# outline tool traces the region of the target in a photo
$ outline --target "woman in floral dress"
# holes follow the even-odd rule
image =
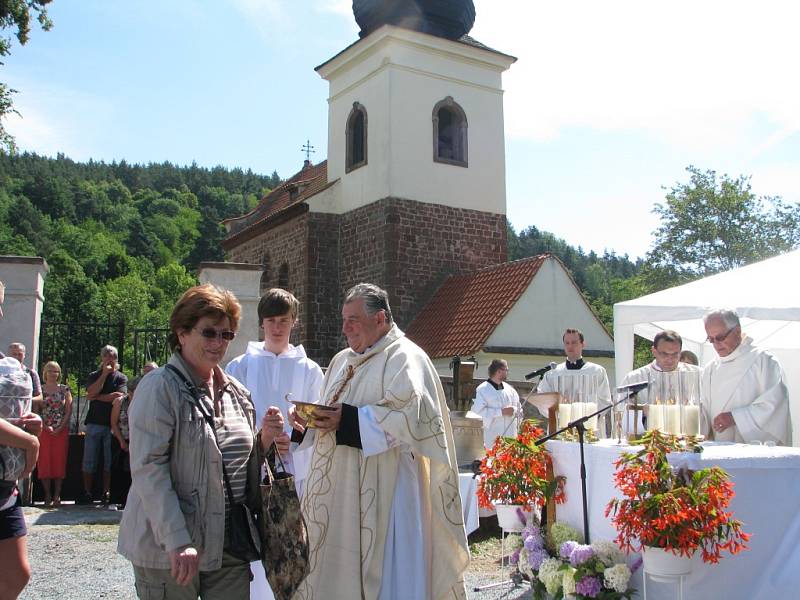
[[[65,476],[68,450],[69,426],[72,404],[72,396],[69,387],[60,383],[61,369],[57,362],[50,361],[43,367],[43,397],[42,410],[43,430],[40,437],[40,451],[36,471],[44,489],[45,506],[59,507],[62,483]],[[51,496],[51,481],[54,482],[54,490]]]

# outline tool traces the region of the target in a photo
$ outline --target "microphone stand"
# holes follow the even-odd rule
[[[593,417],[598,416],[612,409],[621,403],[626,402],[632,394],[630,392],[627,396],[608,405],[588,415],[579,418],[569,423],[565,426],[548,435],[537,440],[534,445],[539,446],[568,430],[573,429],[577,430],[580,453],[580,470],[582,497],[584,540],[585,545],[590,543],[587,499],[586,482],[586,471],[584,451],[584,445],[585,423]]]

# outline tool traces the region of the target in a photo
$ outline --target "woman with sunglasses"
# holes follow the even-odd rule
[[[255,415],[248,391],[238,381],[225,375],[219,366],[238,327],[241,308],[233,294],[208,284],[189,289],[175,305],[170,320],[172,355],[167,365],[152,372],[139,383],[129,414],[130,455],[132,482],[120,528],[118,551],[132,562],[139,598],[249,598],[250,562],[231,541],[231,533],[243,533],[237,518],[244,503],[256,515],[260,510],[259,476],[261,456],[283,430],[283,418],[278,408],[270,407],[263,418],[259,434],[255,434]],[[258,544],[254,523],[245,518],[247,533]]]

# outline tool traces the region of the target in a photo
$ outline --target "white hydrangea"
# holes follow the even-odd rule
[[[575,576],[576,572],[577,572],[575,568],[570,567],[563,572],[563,576],[562,581],[563,592],[565,596],[575,594],[576,590],[576,585]]]
[[[617,592],[621,593],[626,592],[631,575],[631,572],[627,565],[623,563],[621,564],[617,564],[604,570],[604,583],[605,587],[610,588]]]
[[[555,595],[560,589],[562,582],[562,576],[559,570],[562,564],[559,559],[550,557],[544,560],[541,565],[538,574],[539,580],[544,584],[548,594]]]
[[[533,571],[530,566],[528,559],[528,551],[523,547],[520,552],[519,556],[518,567],[519,571],[530,578],[533,578],[535,575]]]
[[[599,560],[607,567],[611,567],[618,563],[621,563],[625,561],[625,556],[619,548],[613,542],[606,540],[601,540],[599,541],[592,542],[591,546]]]

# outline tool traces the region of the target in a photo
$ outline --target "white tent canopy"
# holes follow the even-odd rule
[[[705,342],[706,335],[702,321],[702,316],[712,309],[727,308],[735,310],[740,317],[743,331],[753,339],[757,345],[772,352],[778,358],[786,372],[790,395],[795,445],[800,443],[800,281],[800,249],[766,260],[632,300],[614,304],[614,328],[616,373],[619,380],[632,369],[634,334],[651,340],[661,330],[674,329],[684,338],[684,348],[696,352],[702,365],[711,361],[716,355],[711,345]]]

